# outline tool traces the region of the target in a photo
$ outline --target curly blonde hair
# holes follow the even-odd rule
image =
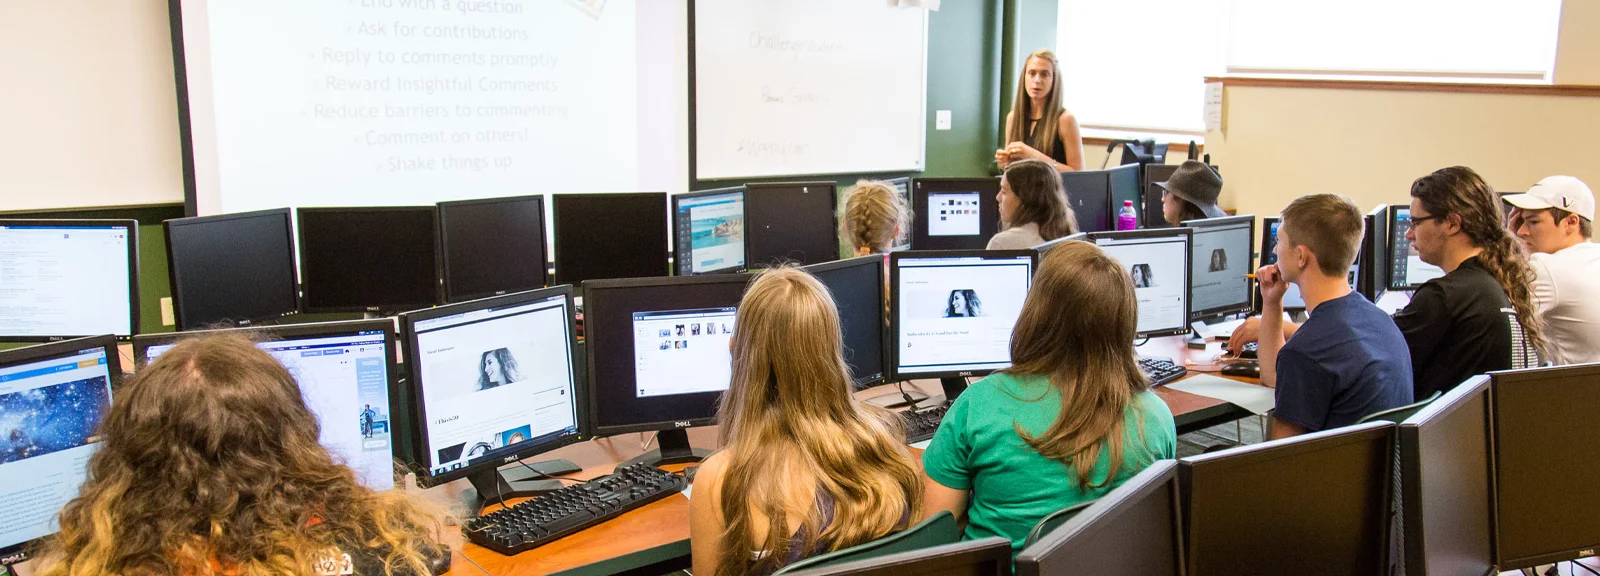
[[[905,199],[892,184],[883,181],[860,180],[847,195],[838,217],[843,235],[855,251],[866,249],[872,253],[887,253],[897,241],[897,233],[909,232],[912,210],[908,207]]]

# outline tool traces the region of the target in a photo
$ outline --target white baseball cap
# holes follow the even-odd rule
[[[1541,180],[1525,193],[1508,195],[1503,198],[1506,202],[1518,208],[1528,210],[1541,210],[1556,208],[1577,214],[1581,217],[1592,222],[1594,220],[1595,202],[1594,194],[1588,186],[1579,179],[1569,176],[1551,176]]]

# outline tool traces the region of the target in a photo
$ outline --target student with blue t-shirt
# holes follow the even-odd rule
[[[1277,264],[1262,267],[1257,274],[1264,302],[1259,345],[1262,384],[1276,389],[1276,406],[1270,433],[1274,439],[1350,425],[1367,415],[1412,403],[1412,366],[1406,340],[1391,318],[1348,286],[1347,271],[1356,258],[1364,232],[1363,215],[1349,199],[1328,193],[1299,197],[1282,211],[1276,246]],[[1300,288],[1309,317],[1289,339],[1284,339],[1282,298],[1291,282]]]
[[[1176,426],[1168,406],[1152,392],[1137,363],[1133,344],[1137,322],[1137,303],[1128,269],[1092,244],[1074,241],[1059,245],[1044,257],[1012,334],[1010,352],[1013,365],[970,386],[952,405],[923,456],[925,481],[924,515],[946,510],[966,520],[965,536],[969,539],[996,536],[1010,539],[1018,552],[1031,528],[1044,516],[1061,509],[1098,498],[1155,461],[1176,456]]]

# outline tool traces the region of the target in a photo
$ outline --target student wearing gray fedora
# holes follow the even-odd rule
[[[1177,226],[1183,221],[1207,218],[1224,217],[1228,215],[1216,204],[1224,181],[1216,171],[1201,161],[1188,160],[1181,165],[1167,181],[1154,183],[1163,189],[1163,217],[1169,226]]]

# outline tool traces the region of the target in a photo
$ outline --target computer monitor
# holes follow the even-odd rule
[[[1141,187],[1143,191],[1143,203],[1141,228],[1158,228],[1169,227],[1164,218],[1164,210],[1162,197],[1164,193],[1164,189],[1155,183],[1168,181],[1179,165],[1159,164],[1146,164],[1144,168],[1144,172]]]
[[[1246,275],[1254,272],[1252,257],[1254,253],[1255,215],[1241,215],[1228,217],[1183,221],[1181,225],[1193,230],[1191,247],[1190,300],[1190,321],[1206,320],[1236,313],[1245,313],[1251,311],[1253,295],[1250,282]]]
[[[1030,249],[986,251],[911,251],[890,253],[890,332],[894,350],[890,355],[891,379],[898,381],[914,378],[958,378],[980,375],[1011,366],[1010,338],[1031,285],[1033,273],[1037,267],[1037,253]]]
[[[1111,218],[1112,228],[1115,229],[1116,219],[1125,202],[1132,202],[1137,209],[1141,202],[1141,179],[1140,164],[1125,164],[1120,166],[1106,170],[1111,198]]]
[[[693,462],[708,452],[690,447],[684,428],[714,424],[718,401],[729,386],[732,374],[730,346],[737,310],[751,275],[731,274],[585,281],[585,326],[590,424],[596,437],[643,431],[660,431],[657,437],[661,449],[629,461],[654,463]]]
[[[936,179],[913,178],[911,182],[913,219],[911,245],[914,250],[981,250],[998,230],[999,212],[997,197],[999,192],[999,178]]]
[[[1080,232],[1099,232],[1116,230],[1116,212],[1113,206],[1111,187],[1108,171],[1069,171],[1061,173],[1061,178],[1069,206],[1074,212]],[[1137,166],[1128,167],[1135,170]]]
[[[890,179],[885,181],[896,189],[904,200],[907,207],[913,206],[912,197],[910,193],[910,178],[908,177]],[[912,232],[911,227],[906,227],[902,229],[900,234],[891,250],[894,251],[906,250],[910,249],[911,245]],[[911,216],[915,219],[915,213]]]
[[[1136,142],[1124,142],[1120,165],[1132,165],[1156,163],[1164,163],[1170,145],[1166,143],[1156,143],[1152,138]]]
[[[1258,574],[1382,574],[1388,570],[1391,491],[1393,485],[1395,425],[1387,421],[1368,423],[1180,459],[1179,465],[1184,523],[1185,562],[1188,576],[1233,575],[1243,566]]]
[[[548,284],[547,268],[548,258],[545,242],[544,196],[540,195],[445,202],[436,204],[444,300],[450,303],[540,288]]]
[[[405,313],[399,316],[409,374],[408,393],[415,400],[414,436],[416,456],[436,484],[468,476],[481,499],[488,501],[525,495],[533,489],[520,489],[514,480],[502,477],[499,466],[577,442],[582,439],[584,386],[577,381],[571,287],[564,285]]]
[[[309,312],[390,312],[431,306],[438,301],[438,281],[434,206],[413,207],[297,208],[300,270],[304,311]]]
[[[0,219],[0,270],[0,321],[0,342],[38,342],[101,334],[129,337],[139,331],[138,263],[137,222],[133,220],[56,220]]]
[[[1276,247],[1281,218],[1276,216],[1262,217],[1262,234],[1260,246],[1260,261],[1262,266],[1272,265],[1277,263]],[[1289,283],[1281,303],[1285,310],[1303,310],[1306,306],[1298,285]],[[1259,286],[1255,287],[1255,297],[1259,303],[1261,299]],[[1260,303],[1256,308],[1260,311]]]
[[[1600,399],[1600,365],[1588,364],[1493,373],[1492,392],[1496,549],[1498,570],[1513,570],[1590,556],[1600,545],[1600,526],[1593,513],[1600,498],[1600,482],[1595,482],[1594,467],[1600,445],[1600,430],[1593,425],[1593,408]]]
[[[1189,295],[1190,257],[1193,228],[1164,228],[1160,229],[1094,233],[1089,235],[1090,240],[1123,265],[1132,278],[1138,306],[1137,332],[1140,337],[1179,335],[1189,333],[1190,302]]]
[[[750,265],[762,267],[786,263],[802,265],[839,260],[840,248],[836,215],[837,200],[836,185],[833,181],[747,184],[746,203],[748,230],[746,244]]]
[[[668,254],[667,193],[592,193],[588,194],[556,194],[552,196],[556,283],[578,286],[584,280],[661,276],[669,273],[664,255]]]
[[[1034,544],[1023,549],[1016,559],[1016,573],[1020,576],[1041,576],[1059,574],[1091,574],[1099,576],[1178,576],[1182,574],[1182,536],[1176,461],[1162,460],[1152,464],[1105,495],[1054,530],[1041,536]]]
[[[1437,266],[1423,262],[1418,252],[1405,237],[1411,223],[1409,205],[1389,205],[1388,212],[1388,243],[1390,268],[1388,273],[1390,290],[1413,291],[1429,280],[1444,276],[1443,270]]]
[[[1004,538],[989,537],[980,539],[951,543],[853,561],[796,570],[786,573],[795,576],[903,576],[908,575],[931,576],[1011,576],[1013,563],[1010,542]]]
[[[1494,566],[1493,449],[1491,442],[1492,403],[1489,376],[1481,375],[1468,380],[1401,423],[1398,430],[1404,559],[1408,574],[1416,576],[1439,575],[1485,576],[1498,573]]]
[[[1388,289],[1388,228],[1387,205],[1379,205],[1365,215],[1365,234],[1358,253],[1358,258],[1354,266],[1358,280],[1354,288],[1370,301],[1377,302]]]
[[[220,330],[139,335],[133,341],[136,364],[142,369],[184,339],[231,332],[264,339],[257,345],[287,367],[299,385],[305,402],[320,424],[320,442],[340,461],[349,466],[364,485],[380,491],[395,487],[394,458],[411,461],[409,445],[401,432],[407,419],[401,407],[405,405],[397,386],[394,321],[387,319],[377,319]]]
[[[296,276],[291,210],[280,209],[168,220],[164,222],[173,311],[178,330],[249,325],[254,322],[279,318],[297,312],[299,305],[299,293]]]
[[[883,381],[886,373],[883,350],[885,336],[884,259],[882,255],[869,255],[850,259],[808,266],[804,268],[827,287],[838,310],[843,340],[845,360],[851,372],[854,386],[864,388]]]
[[[103,439],[97,429],[113,398],[112,389],[119,386],[122,375],[115,337],[103,335],[0,351],[0,447],[0,505],[9,511],[0,517],[0,563],[10,566],[24,561],[35,545],[59,531],[58,513],[76,494],[87,477],[87,463]]]
[[[671,199],[673,219],[673,245],[676,252],[674,260],[677,275],[682,276],[726,272],[738,272],[744,270],[746,261],[745,233],[745,189],[736,187],[672,195]]]
[[[1087,241],[1088,236],[1087,233],[1077,233],[1042,243],[1031,248],[1040,254],[1041,258],[1052,249],[1065,242],[1074,241]]]

